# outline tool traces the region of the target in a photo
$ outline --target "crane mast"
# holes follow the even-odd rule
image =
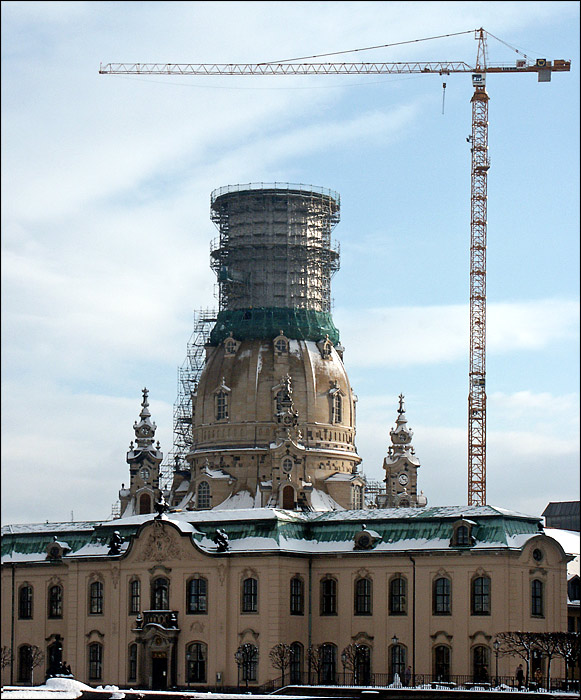
[[[486,364],[486,257],[487,235],[487,179],[490,162],[488,152],[488,96],[485,85],[486,53],[486,41],[484,32],[480,29],[477,63],[476,69],[483,72],[473,74],[474,93],[471,99],[472,107],[471,154],[471,234],[470,257],[470,341],[469,364],[468,431],[468,505],[486,505],[486,388],[485,384]]]
[[[470,255],[470,333],[468,423],[468,505],[486,505],[486,258],[487,236],[487,177],[490,166],[488,151],[488,97],[485,84],[487,74],[537,73],[539,82],[550,82],[552,71],[570,71],[571,61],[538,59],[533,63],[523,56],[513,64],[489,64],[487,60],[486,32],[481,28],[474,31],[478,46],[476,63],[474,67],[462,61],[422,62],[358,63],[354,62],[300,63],[290,61],[236,64],[108,63],[100,66],[99,74],[223,75],[286,75],[395,74],[410,73],[447,75],[453,73],[472,73],[474,93],[471,99],[472,109],[472,128],[469,140],[471,147],[471,232]]]

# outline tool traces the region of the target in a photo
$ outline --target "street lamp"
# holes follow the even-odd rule
[[[399,668],[399,652],[398,648],[399,640],[395,633],[391,640],[393,645],[392,652],[392,682],[394,681],[396,670],[395,672],[396,667]]]
[[[239,647],[235,653],[236,654],[234,654],[238,670],[238,690],[240,690],[240,672],[241,666],[243,662],[243,656],[242,647]]]
[[[189,651],[186,655],[186,676],[188,691],[190,688],[190,668],[191,654]]]
[[[347,656],[344,650],[341,654],[341,660],[343,668],[343,685],[347,684],[346,683],[346,673],[345,668],[346,670]]]
[[[498,687],[498,658],[500,646],[501,646],[499,641],[495,640],[493,643],[493,647],[495,652],[495,675],[496,677],[495,686]]]

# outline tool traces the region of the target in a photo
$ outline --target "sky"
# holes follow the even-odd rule
[[[407,417],[420,463],[419,484],[431,506],[467,504],[467,414],[469,347],[469,296],[471,75],[247,76],[100,76],[99,65],[111,62],[253,63],[397,44],[321,60],[476,62],[474,32],[419,42],[413,40],[484,28],[489,35],[488,61],[513,65],[518,57],[572,60],[571,72],[553,74],[551,83],[538,83],[535,75],[490,75],[487,286],[487,503],[538,516],[550,501],[579,499],[579,2],[2,2],[2,523],[108,519],[122,483],[130,479],[125,458],[145,386],[163,452],[171,450],[173,405],[177,391],[177,368],[183,364],[197,309],[216,308],[216,280],[209,266],[209,244],[218,234],[209,217],[210,192],[222,186],[255,182],[291,182],[330,188],[341,195],[341,221],[332,234],[341,246],[341,268],[332,279],[333,317],[345,349],[344,360],[358,403],[356,443],[366,477],[379,481],[401,393],[405,395]]]

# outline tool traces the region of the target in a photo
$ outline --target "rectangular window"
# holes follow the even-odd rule
[[[290,587],[290,615],[304,615],[304,595],[303,593],[304,587],[302,579],[298,577],[291,578]]]
[[[103,614],[103,584],[100,582],[94,582],[90,584],[89,595],[89,614],[94,615]]]
[[[366,578],[356,580],[355,589],[354,611],[356,615],[371,615],[372,609],[372,581]]]
[[[258,609],[258,581],[252,577],[244,580],[243,584],[242,607],[242,612],[249,613],[256,613]]]
[[[140,611],[140,581],[137,579],[130,581],[130,595],[129,610],[130,614],[138,614]]]
[[[321,581],[321,615],[337,615],[337,583],[335,579],[329,578]]]
[[[544,617],[543,594],[543,583],[539,580],[533,580],[531,583],[531,615],[537,617]]]
[[[406,615],[406,582],[404,578],[398,577],[391,580],[390,585],[389,614],[392,615]]]
[[[101,680],[102,676],[103,646],[98,643],[89,644],[89,680]]]
[[[19,589],[19,619],[32,619],[32,614],[33,590],[32,586],[24,585]]]
[[[129,648],[128,663],[128,681],[135,681],[137,678],[137,644],[131,644]]]
[[[207,613],[207,580],[204,578],[196,578],[189,581],[188,586],[187,614],[203,614]]]
[[[434,586],[433,615],[447,615],[451,614],[451,584],[449,579],[441,577],[434,582]]]
[[[478,577],[472,581],[472,615],[490,615],[490,579],[487,577]]]
[[[48,613],[48,618],[62,618],[63,612],[63,590],[61,586],[56,585],[49,588]]]

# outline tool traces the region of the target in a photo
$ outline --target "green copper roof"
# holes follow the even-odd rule
[[[437,508],[383,509],[318,513],[305,513],[275,509],[219,510],[168,513],[162,520],[174,526],[185,536],[189,536],[200,550],[211,556],[217,553],[214,538],[218,529],[225,530],[229,540],[229,546],[225,556],[255,553],[290,554],[304,555],[308,554],[367,553],[354,548],[354,537],[365,527],[376,539],[375,547],[368,553],[387,554],[451,551],[457,548],[450,545],[454,522],[462,517],[474,522],[473,532],[475,543],[471,550],[519,550],[530,538],[543,533],[539,518],[488,506],[449,506]],[[111,535],[117,529],[124,540],[123,551],[127,551],[128,544],[140,527],[153,520],[154,514],[108,521],[80,523],[61,523],[7,526],[2,528],[2,562],[45,562],[47,546],[56,538],[60,542],[66,542],[71,551],[64,557],[107,557]]]
[[[292,308],[260,308],[224,310],[218,313],[217,321],[210,335],[210,344],[216,346],[232,333],[233,337],[238,340],[271,339],[279,335],[282,330],[289,339],[316,341],[324,339],[328,335],[331,342],[336,346],[339,341],[339,332],[335,326],[330,313],[306,309]]]

